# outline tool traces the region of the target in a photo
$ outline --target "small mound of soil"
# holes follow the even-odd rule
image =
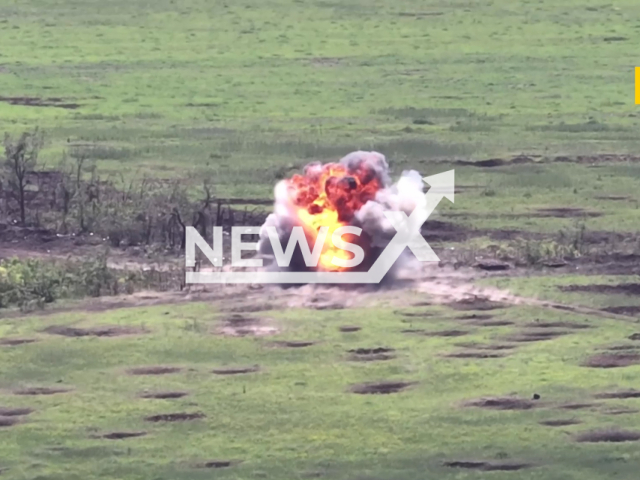
[[[312,341],[284,341],[280,342],[276,342],[276,345],[281,347],[298,348],[302,348],[310,346],[315,345],[316,342]]]
[[[492,319],[487,320],[473,320],[465,322],[466,324],[475,326],[484,327],[492,327],[509,326],[514,325],[514,322],[506,320]]]
[[[569,426],[578,424],[583,423],[579,420],[575,419],[558,419],[556,420],[551,420],[541,421],[540,424],[545,426],[556,427]]]
[[[142,432],[112,432],[105,434],[101,435],[100,438],[114,440],[132,438],[139,437],[143,436],[147,434],[147,432],[140,431]]]
[[[460,351],[458,352],[454,352],[444,355],[444,356],[448,358],[452,358],[471,359],[469,358],[478,359],[502,358],[509,354],[505,353],[485,351]]]
[[[531,322],[524,325],[524,327],[528,328],[537,329],[556,328],[577,329],[589,329],[593,327],[591,325],[578,323],[561,321],[555,322]]]
[[[0,427],[9,427],[17,424],[21,422],[20,421],[19,418],[13,417],[0,417]]]
[[[90,336],[103,337],[112,337],[147,333],[144,329],[136,327],[120,326],[100,326],[85,328],[57,325],[53,325],[43,330],[44,333],[59,335],[69,337],[86,337]]]
[[[640,339],[640,333],[634,333],[627,338],[630,340],[635,341],[639,341]]]
[[[398,393],[415,384],[417,382],[391,381],[385,381],[383,382],[377,382],[354,385],[350,389],[352,393],[361,394],[385,394]]]
[[[65,102],[63,99],[55,97],[50,98],[30,97],[5,97],[0,97],[0,102],[5,102],[10,104],[31,107],[49,107],[67,109],[76,109],[80,107],[80,104],[73,102]]]
[[[492,301],[486,298],[478,297],[473,297],[458,301],[448,305],[452,308],[456,310],[471,310],[486,311],[504,308],[506,306],[501,303]]]
[[[569,404],[560,405],[558,408],[566,410],[581,410],[590,408],[595,407],[598,405],[594,403],[571,403]]]
[[[596,398],[605,399],[621,399],[640,398],[640,391],[636,390],[622,390],[624,391],[608,392],[600,393],[595,395]]]
[[[27,388],[20,389],[13,392],[17,395],[28,395],[32,396],[41,395],[50,395],[62,393],[67,393],[72,390],[67,388],[45,387],[29,387]]]
[[[486,471],[516,471],[531,467],[531,465],[529,464],[517,462],[506,462],[484,461],[463,460],[461,461],[452,461],[444,462],[444,466],[452,468],[472,469]]]
[[[455,345],[456,346],[478,350],[485,350],[496,351],[509,350],[517,348],[517,346],[509,344],[490,344],[468,343],[460,343]]]
[[[455,318],[462,320],[477,320],[479,321],[492,319],[494,315],[484,314],[470,314],[466,315],[462,315]]]
[[[359,326],[340,326],[339,329],[340,332],[347,333],[357,332],[361,330],[362,328]]]
[[[164,391],[162,392],[153,392],[145,393],[140,395],[141,398],[150,399],[176,399],[184,397],[188,395],[188,392],[176,391]]]
[[[140,367],[134,368],[127,370],[127,373],[131,375],[159,375],[170,374],[179,372],[183,369],[179,367],[163,366],[149,366],[145,367]]]
[[[259,365],[253,365],[255,366],[241,367],[233,367],[216,369],[212,370],[212,373],[220,375],[235,375],[240,374],[253,373],[259,371]]]
[[[429,312],[411,312],[395,311],[394,313],[401,316],[411,318],[429,318],[434,316],[434,314]]]
[[[584,432],[576,435],[575,440],[578,442],[616,442],[614,443],[623,442],[636,441],[640,440],[640,431],[634,431],[615,429],[605,429],[601,430],[596,430]]]
[[[613,352],[616,351],[623,351],[636,350],[640,349],[640,346],[634,345],[612,345],[614,346],[610,346],[602,348],[604,350],[608,350]]]
[[[501,262],[496,260],[488,260],[482,261],[477,263],[472,266],[478,269],[491,272],[500,271],[505,271],[510,269],[511,265],[505,262]]]
[[[349,358],[354,361],[380,361],[389,360],[395,358],[392,352],[395,350],[391,348],[381,347],[376,347],[374,348],[361,348],[349,350],[352,355]]]
[[[601,309],[606,312],[634,317],[638,316],[640,313],[640,306],[618,306],[614,307],[609,307]]]
[[[177,413],[161,414],[145,417],[145,420],[151,422],[177,422],[193,420],[205,418],[204,414],[200,412],[195,412],[193,413]]]
[[[594,368],[617,368],[640,364],[640,354],[635,352],[631,353],[609,353],[597,354],[590,357],[583,362],[582,366]]]
[[[548,331],[544,330],[528,331],[524,330],[519,332],[512,335],[505,337],[506,340],[514,342],[533,342],[551,340],[558,337],[568,334],[570,332],[562,331]]]
[[[18,408],[6,407],[0,407],[0,416],[9,417],[18,416],[22,416],[31,414],[34,410],[30,408],[24,408],[16,407]]]
[[[465,336],[471,332],[464,330],[444,330],[442,331],[424,331],[422,335],[433,337],[454,337]]]
[[[241,463],[241,461],[235,460],[210,460],[212,461],[207,461],[197,465],[198,468],[215,468],[213,469],[221,468],[225,468],[233,466]]]
[[[1,339],[0,340],[0,345],[5,346],[14,346],[32,343],[36,342],[38,340],[31,338],[3,338]]]
[[[394,351],[394,349],[385,347],[376,347],[372,348],[361,348],[349,350],[349,352],[354,354],[361,355],[368,355],[384,353],[389,353]]]
[[[528,410],[533,408],[536,406],[534,402],[530,400],[516,397],[486,397],[465,402],[464,406],[500,410]]]

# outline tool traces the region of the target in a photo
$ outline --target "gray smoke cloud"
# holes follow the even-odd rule
[[[367,270],[397,232],[384,215],[384,211],[402,211],[409,215],[424,199],[423,182],[419,173],[415,171],[404,171],[396,183],[392,184],[389,174],[389,167],[384,155],[378,152],[356,151],[345,156],[339,161],[350,173],[363,171],[377,179],[381,187],[377,192],[374,199],[366,202],[360,209],[355,212],[349,224],[362,229],[371,247],[368,251],[364,261],[358,270]],[[288,187],[287,181],[283,180],[277,184],[274,191],[275,197],[274,212],[268,216],[261,230],[258,250],[266,265],[271,262],[271,268],[276,268],[272,246],[266,231],[267,226],[275,227],[283,247],[287,245],[293,227],[301,224],[296,213],[299,207],[293,203]],[[297,250],[288,270],[302,271],[308,270]],[[322,164],[313,163],[305,167],[305,175],[313,175],[322,171]],[[402,257],[396,265],[404,263],[407,259]]]

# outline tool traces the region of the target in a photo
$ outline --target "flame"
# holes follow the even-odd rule
[[[376,194],[381,187],[379,179],[372,167],[363,162],[356,167],[350,169],[345,165],[333,163],[323,165],[315,163],[307,166],[303,175],[295,175],[286,181],[289,197],[294,206],[297,219],[304,228],[311,250],[314,246],[321,226],[329,227],[324,247],[320,257],[318,269],[326,271],[340,271],[345,269],[332,264],[333,258],[352,259],[352,254],[336,247],[331,240],[332,235],[336,229],[350,224],[356,211],[369,201],[374,199]],[[352,235],[344,235],[344,240],[361,245],[366,250],[366,238]]]

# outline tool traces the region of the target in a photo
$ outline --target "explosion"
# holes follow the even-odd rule
[[[355,253],[337,247],[332,240],[333,233],[340,227],[353,226],[363,229],[361,235],[344,234],[341,238],[350,243],[359,245],[365,253],[365,261],[354,269],[366,272],[396,232],[383,214],[384,210],[400,210],[410,214],[423,196],[421,176],[415,171],[404,172],[399,182],[391,187],[385,156],[379,153],[357,151],[346,156],[337,163],[312,163],[306,166],[302,175],[297,174],[280,182],[275,189],[276,199],[274,213],[267,218],[260,235],[259,250],[263,257],[273,257],[272,245],[264,227],[275,226],[282,244],[287,245],[294,226],[301,226],[309,246],[313,248],[323,227],[328,227],[324,244],[316,270],[323,271],[343,271],[348,269],[336,264],[335,259],[351,260]],[[299,271],[308,269],[297,247],[289,269]]]

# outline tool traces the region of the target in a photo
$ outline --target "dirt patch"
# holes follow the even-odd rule
[[[637,317],[640,313],[640,306],[617,306],[604,308],[603,307],[602,311],[616,314],[629,316],[633,317]]]
[[[195,412],[193,413],[177,413],[161,414],[145,417],[145,420],[151,422],[177,422],[195,420],[205,418],[204,414],[200,412]]]
[[[141,431],[139,432],[112,432],[101,435],[99,438],[114,440],[124,439],[145,436],[148,432]]]
[[[560,405],[558,408],[566,410],[581,410],[596,407],[598,406],[598,404],[592,403],[572,403],[568,404]]]
[[[389,360],[395,358],[394,354],[393,356],[394,349],[390,348],[382,347],[376,347],[372,348],[361,348],[349,350],[350,355],[349,359],[353,361],[380,361]]]
[[[598,217],[603,215],[599,212],[588,211],[584,209],[580,208],[564,207],[558,207],[556,208],[545,208],[536,210],[535,216],[544,218],[547,217],[559,218],[594,217]]]
[[[483,344],[470,342],[468,343],[460,343],[455,346],[472,349],[479,350],[491,350],[496,351],[509,350],[517,348],[517,345],[507,344]]]
[[[469,407],[473,407],[497,410],[528,410],[533,408],[536,406],[534,402],[530,400],[517,397],[486,397],[465,402],[464,406]]]
[[[554,419],[556,420],[551,420],[541,421],[540,424],[545,426],[556,427],[569,426],[583,423],[579,420],[575,419]]]
[[[9,427],[17,424],[21,422],[20,421],[19,418],[13,417],[0,417],[0,427]]]
[[[476,320],[480,321],[487,320],[494,318],[493,315],[485,314],[470,314],[468,315],[464,315],[456,317],[456,319],[463,320]]]
[[[27,415],[31,414],[34,410],[30,408],[24,408],[0,407],[0,416],[6,417],[21,416]]]
[[[591,325],[587,324],[578,323],[562,321],[555,322],[531,322],[524,325],[524,327],[528,328],[537,329],[555,328],[578,329],[586,329],[593,328]]]
[[[640,333],[634,333],[627,338],[630,340],[635,341],[639,341],[640,339]]]
[[[488,159],[484,160],[474,161],[459,160],[455,162],[457,165],[468,166],[473,166],[483,168],[491,168],[503,166],[508,165],[510,161],[498,158],[494,158],[492,159]]]
[[[386,381],[382,382],[376,382],[353,385],[350,389],[351,393],[362,394],[388,394],[397,393],[402,391],[415,384],[417,382],[393,381]]]
[[[275,342],[275,345],[280,347],[297,348],[302,348],[314,345],[317,343],[313,341],[282,341],[280,342]]]
[[[405,317],[414,318],[429,318],[434,316],[434,314],[429,312],[411,312],[395,311],[394,313]]]
[[[574,285],[571,285],[559,287],[560,290],[564,292],[572,292],[589,293],[608,294],[640,295],[640,283],[624,283],[622,284],[613,285],[607,284]]]
[[[614,346],[603,347],[602,349],[611,351],[615,352],[616,351],[625,351],[636,350],[640,349],[640,346],[634,345],[612,345]]]
[[[266,336],[278,333],[278,329],[272,325],[265,319],[238,314],[234,314],[224,319],[222,325],[215,331],[220,334],[234,337],[257,336]]]
[[[232,367],[216,369],[212,370],[212,373],[219,375],[236,375],[241,374],[254,373],[259,371],[259,367],[257,364],[253,366],[243,367]]]
[[[139,367],[126,370],[128,374],[133,375],[158,375],[171,374],[180,372],[183,369],[179,367],[165,366],[148,366],[144,367]]]
[[[640,364],[640,354],[633,352],[634,353],[605,353],[593,355],[585,360],[582,364],[582,366],[594,368],[617,368]]]
[[[237,465],[242,462],[238,460],[212,460],[201,463],[196,466],[199,468],[211,468],[215,469],[222,468],[226,468]]]
[[[478,351],[470,351],[461,351],[449,353],[444,355],[444,357],[451,358],[459,358],[464,359],[468,358],[479,359],[502,358],[509,354],[505,352]]]
[[[458,337],[467,335],[471,332],[464,330],[457,330],[453,330],[431,331],[423,331],[422,334],[423,335],[431,337]]]
[[[624,391],[608,392],[600,393],[595,395],[596,398],[603,399],[621,399],[640,398],[640,391],[636,390],[622,390]]]
[[[359,326],[340,326],[339,329],[340,332],[347,333],[351,333],[360,331],[363,328]]]
[[[184,397],[188,395],[188,392],[178,391],[163,391],[161,392],[150,392],[144,393],[140,395],[141,398],[150,399],[176,399]]]
[[[487,260],[478,262],[472,267],[485,271],[494,272],[501,271],[505,271],[511,269],[511,265],[505,262],[501,262],[496,260]]]
[[[73,390],[69,388],[53,387],[28,387],[14,391],[14,394],[19,395],[37,396],[40,395],[51,395],[56,394],[67,393]]]
[[[562,331],[551,331],[543,330],[527,331],[525,330],[505,337],[505,340],[512,342],[526,343],[527,342],[534,342],[550,340],[567,334],[570,332]]]
[[[5,346],[14,346],[32,343],[36,342],[38,340],[31,338],[3,338],[1,339],[0,340],[0,345]]]
[[[52,98],[26,97],[4,97],[0,96],[0,102],[5,102],[13,105],[37,107],[50,107],[68,109],[78,109],[81,105],[77,103],[67,102],[64,99],[51,97]]]
[[[486,320],[473,320],[465,322],[466,324],[475,326],[484,327],[492,327],[509,326],[514,325],[514,322],[507,320],[491,319]]]
[[[628,196],[610,195],[599,195],[593,197],[594,199],[599,200],[620,201],[626,201],[631,199],[632,198]]]
[[[456,310],[471,310],[486,311],[504,308],[506,306],[501,303],[492,301],[486,298],[475,296],[469,298],[465,299],[449,304],[449,308],[450,307]]]
[[[518,462],[507,462],[485,461],[463,460],[457,461],[448,461],[443,463],[444,466],[452,468],[457,468],[478,470],[485,471],[516,471],[532,467],[530,464]]]
[[[85,337],[89,336],[104,337],[112,337],[147,333],[144,329],[136,327],[114,326],[101,326],[86,328],[74,327],[58,325],[54,325],[43,330],[44,333],[59,335],[69,337]]]
[[[615,429],[605,429],[601,430],[594,430],[581,433],[575,436],[575,440],[578,442],[613,442],[617,443],[622,442],[636,441],[640,440],[640,431],[635,431]]]

